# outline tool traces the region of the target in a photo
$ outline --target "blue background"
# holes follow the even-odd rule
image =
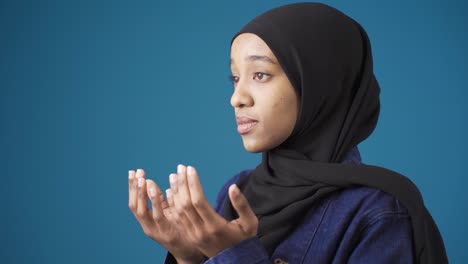
[[[145,168],[150,176],[167,188],[167,177],[180,162],[197,167],[208,198],[212,202],[224,181],[242,169],[255,166],[261,157],[245,152],[235,128],[234,116],[229,101],[232,88],[228,80],[229,43],[233,34],[259,13],[291,1],[214,0],[194,1],[153,1],[1,1],[0,8],[1,168],[1,263],[161,263],[164,258],[164,249],[145,236],[127,206],[127,173],[128,169]],[[468,199],[465,191],[468,181],[465,167],[467,163],[467,52],[468,42],[466,1],[405,1],[345,0],[324,2],[335,6],[361,23],[369,34],[373,47],[376,75],[381,85],[382,113],[377,129],[369,139],[360,145],[364,162],[384,166],[405,174],[419,186],[427,204],[443,235],[451,263],[468,263],[467,241]]]

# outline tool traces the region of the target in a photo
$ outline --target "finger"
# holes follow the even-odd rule
[[[146,211],[140,209],[145,207],[140,205],[140,195],[141,191],[138,189],[142,188],[143,183],[139,186],[138,182],[142,180],[144,181],[144,171],[139,168],[133,176],[129,175],[132,179],[131,190],[132,194],[131,195],[131,205],[132,211],[143,230],[146,235],[151,236],[151,230],[155,224],[151,220],[151,218],[148,213],[147,204],[146,205]]]
[[[167,189],[166,192],[166,194],[168,205],[170,208],[174,208],[174,203],[171,189]]]
[[[137,216],[142,220],[146,222],[146,221],[150,221],[148,205],[148,198],[145,178],[145,174],[144,170],[139,169],[137,172],[136,176],[137,182],[137,189],[138,193],[137,198]]]
[[[160,228],[165,229],[167,224],[167,220],[163,212],[163,208],[161,206],[161,202],[160,198],[162,194],[162,193],[159,187],[154,181],[150,180],[146,180],[147,192],[152,204],[152,214],[153,220]]]
[[[134,214],[136,213],[137,205],[137,186],[135,178],[135,171],[131,170],[129,172],[128,178],[129,177],[128,183],[129,185],[129,200],[128,205],[130,209]]]
[[[178,193],[177,175],[177,174],[172,173],[172,174],[169,175],[169,180],[170,184],[171,194],[174,195]]]
[[[173,217],[172,220],[173,218],[176,222],[180,221],[178,219],[177,213],[176,215],[174,201],[172,191],[171,189],[166,189],[166,195],[169,208],[171,218],[172,217]],[[169,217],[169,215],[166,215],[166,217]]]
[[[247,233],[254,235],[257,233],[258,220],[255,214],[251,208],[248,201],[244,195],[240,191],[236,184],[232,184],[229,188],[229,197],[232,204],[239,216],[239,218],[235,220],[244,230]]]
[[[177,170],[177,175],[178,193],[174,197],[176,208],[179,214],[184,214],[183,221],[188,220],[193,226],[197,227],[200,226],[203,222],[194,207],[193,207],[189,189],[187,182],[187,168],[183,165],[178,165]]]
[[[184,211],[187,206],[183,200],[181,198],[181,189],[180,185],[183,185],[184,179],[179,179],[184,177],[183,176],[180,165],[179,165],[177,169],[178,170],[177,174],[171,174],[170,177],[170,182],[172,193],[173,200],[174,204],[174,210],[171,212],[175,213],[177,221],[181,224],[188,230],[193,230],[193,227],[189,220]],[[178,182],[181,180],[182,184]]]
[[[161,206],[163,210],[169,208],[169,205],[166,199],[165,199],[163,194],[161,193],[160,197],[159,197],[161,205]]]
[[[135,176],[135,178],[145,178],[146,174],[145,176],[145,171],[142,169],[137,169]]]
[[[198,174],[194,167],[188,165],[187,170],[188,185],[189,187],[190,193],[193,206],[200,216],[203,222],[208,223],[212,223],[217,220],[219,216],[213,209],[209,203],[206,199],[199,179]]]

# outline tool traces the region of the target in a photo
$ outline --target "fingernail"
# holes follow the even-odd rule
[[[171,184],[175,184],[177,181],[177,175],[175,174],[170,174],[169,179],[170,177],[170,182]]]
[[[136,178],[138,178],[142,177],[143,171],[141,169],[137,169],[136,176]]]
[[[131,179],[133,179],[134,175],[134,174],[132,170],[129,170],[128,174],[128,178]]]
[[[155,188],[150,188],[149,193],[150,191],[150,196],[153,197],[157,196],[156,195],[156,191]]]
[[[192,166],[188,166],[187,169],[187,171],[188,175],[193,176],[195,172],[194,168]]]
[[[138,178],[138,187],[142,187],[144,182],[144,179],[142,178]]]
[[[233,184],[233,188],[232,186],[233,191],[232,191],[234,195],[235,196],[239,195],[240,192],[239,189],[236,184]]]
[[[168,198],[168,199],[172,196],[172,192],[171,189],[167,189],[166,191],[166,195]]]
[[[182,164],[179,164],[177,167],[177,173],[182,174],[183,174],[185,168],[184,167]]]

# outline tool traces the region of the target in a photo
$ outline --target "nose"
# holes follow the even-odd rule
[[[249,89],[248,85],[245,84],[241,81],[239,81],[235,87],[230,102],[233,108],[239,108],[251,106],[254,104],[254,101]]]

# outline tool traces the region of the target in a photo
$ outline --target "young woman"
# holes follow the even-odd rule
[[[215,208],[211,207],[204,196],[195,167],[179,165],[176,173],[170,174],[170,189],[166,190],[167,201],[155,182],[145,179],[144,170],[129,171],[129,206],[141,225],[145,233],[169,251],[166,263],[433,263],[447,263],[442,239],[415,186],[406,177],[382,168],[362,164],[357,145],[371,134],[377,123],[379,112],[379,87],[373,73],[371,47],[366,33],[359,24],[334,8],[318,3],[298,3],[273,9],[257,17],[236,34],[231,42],[231,67],[234,90],[231,101],[245,149],[250,152],[262,152],[262,162],[255,169],[243,171],[229,180],[220,192]],[[152,202],[152,210],[148,209],[147,197]]]

